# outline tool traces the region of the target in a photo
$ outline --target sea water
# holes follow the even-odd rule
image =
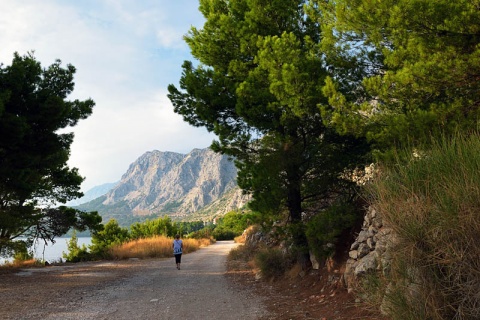
[[[72,238],[56,238],[55,243],[49,242],[46,243],[42,240],[38,241],[34,244],[34,258],[51,263],[60,261],[64,262],[63,253],[68,253],[68,243]],[[77,237],[77,244],[80,248],[84,244],[88,247],[91,243],[91,237]],[[12,261],[12,259],[8,259],[0,258],[0,265],[8,261]]]

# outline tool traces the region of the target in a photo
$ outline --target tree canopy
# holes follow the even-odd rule
[[[239,185],[253,196],[252,207],[264,213],[277,213],[286,208],[289,223],[301,225],[293,235],[294,241],[299,247],[305,246],[306,240],[301,224],[302,214],[308,207],[308,203],[331,200],[332,194],[339,194],[351,187],[340,174],[360,159],[367,147],[363,141],[341,136],[323,124],[318,105],[328,102],[321,90],[329,72],[318,46],[321,34],[320,25],[306,14],[305,7],[310,1],[273,1],[243,0],[239,1],[203,0],[200,4],[200,10],[207,20],[202,29],[192,28],[185,38],[193,55],[200,62],[197,67],[191,62],[184,62],[179,91],[174,85],[169,85],[169,96],[176,112],[182,115],[184,120],[195,126],[203,126],[218,136],[218,140],[211,146],[214,150],[233,156],[239,169]]]
[[[70,146],[73,141],[73,133],[60,133],[60,130],[74,126],[82,119],[86,119],[92,112],[94,104],[92,99],[68,101],[67,97],[73,90],[74,86],[73,77],[76,69],[70,64],[63,68],[59,59],[47,68],[42,68],[32,53],[21,56],[16,52],[10,66],[0,65],[0,246],[19,236],[40,236],[47,239],[66,233],[70,227],[75,226],[82,230],[88,227],[97,227],[101,219],[96,213],[84,213],[62,206],[55,209],[56,203],[62,203],[81,196],[80,185],[83,180],[76,168],[69,168],[67,164],[70,153]]]
[[[382,152],[399,146],[406,142],[414,144],[424,143],[440,133],[449,134],[458,130],[474,130],[478,128],[479,118],[480,31],[479,1],[461,0],[457,1],[443,0],[431,1],[391,0],[376,2],[365,0],[341,0],[332,2],[314,1],[320,9],[314,15],[325,31],[321,46],[328,56],[340,54],[352,63],[342,78],[330,77],[324,90],[330,103],[323,105],[324,119],[342,132],[353,132],[366,137],[376,144],[377,149]],[[344,82],[355,83],[356,89],[348,91],[341,88]],[[359,64],[368,71],[358,78]]]

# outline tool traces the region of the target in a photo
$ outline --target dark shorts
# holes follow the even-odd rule
[[[175,254],[174,257],[175,255],[175,259],[176,263],[181,263],[181,258],[182,254]]]

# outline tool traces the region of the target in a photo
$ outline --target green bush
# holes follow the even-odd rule
[[[234,240],[234,238],[240,235],[251,225],[257,220],[257,215],[252,213],[244,213],[235,211],[231,211],[224,215],[222,218],[218,219],[217,225],[215,227],[212,234],[216,240]]]
[[[215,228],[212,234],[215,239],[220,241],[223,240],[233,240],[236,236],[240,235],[232,230],[231,230],[220,228]]]
[[[207,226],[202,229],[192,232],[189,235],[188,233],[188,238],[199,239],[204,239],[202,238],[208,239],[213,237],[213,232],[214,228],[211,226]]]
[[[158,218],[154,220],[147,220],[141,223],[138,222],[131,225],[130,228],[130,238],[132,239],[149,238],[162,235],[166,237],[173,237],[177,233],[177,229],[170,217],[167,216],[162,218]]]
[[[92,244],[90,247],[91,253],[95,256],[102,257],[106,257],[108,249],[112,246],[122,244],[130,239],[128,229],[120,227],[118,223],[115,219],[111,219],[106,225],[105,223],[104,229],[92,235]]]
[[[67,242],[67,253],[63,252],[62,254],[63,258],[65,258],[67,262],[74,262],[87,261],[91,259],[91,254],[89,253],[87,248],[85,244],[83,244],[80,248],[78,245],[78,239],[75,231],[74,230],[70,240],[70,241]]]
[[[306,234],[310,248],[317,258],[321,260],[332,255],[339,235],[345,230],[350,228],[353,226],[360,216],[352,204],[342,204],[338,205],[335,205],[315,215],[311,220],[306,223]]]
[[[14,262],[16,263],[33,259],[33,252],[29,250],[29,244],[25,241],[15,241],[13,247],[13,254]]]

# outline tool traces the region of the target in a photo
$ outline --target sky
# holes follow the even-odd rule
[[[198,0],[2,0],[0,14],[0,63],[6,66],[11,64],[14,52],[24,55],[31,50],[45,68],[60,58],[63,67],[71,63],[76,69],[74,91],[67,100],[92,98],[96,104],[92,115],[66,131],[75,133],[69,163],[69,167],[76,167],[85,179],[81,190],[87,191],[94,186],[119,181],[130,165],[145,152],[155,150],[176,152],[186,154],[195,148],[207,148],[215,138],[203,128],[195,128],[183,121],[181,117],[173,112],[173,107],[167,96],[167,86],[171,84],[178,85],[182,70],[181,66],[184,60],[194,61],[183,37],[192,26],[201,28],[205,19],[198,10]]]

